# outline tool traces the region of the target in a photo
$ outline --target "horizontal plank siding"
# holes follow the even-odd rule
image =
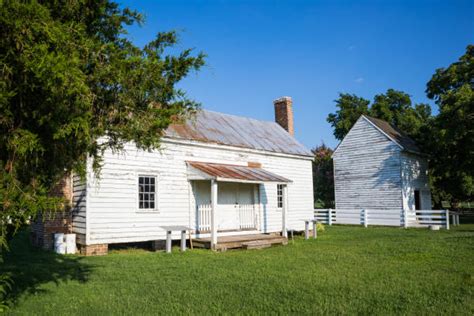
[[[197,201],[193,192],[197,187],[188,181],[186,161],[195,161],[247,165],[248,161],[262,163],[262,168],[294,181],[288,186],[289,202],[288,223],[293,227],[303,229],[304,224],[300,219],[313,217],[312,176],[311,160],[304,158],[286,157],[264,153],[247,152],[237,149],[223,148],[173,142],[172,140],[163,139],[162,148],[151,152],[138,150],[133,144],[126,144],[124,153],[113,153],[109,151],[105,153],[103,166],[99,180],[90,172],[87,192],[89,244],[128,242],[165,239],[165,233],[159,226],[176,225],[196,226],[196,203],[210,203],[206,201]],[[258,208],[260,214],[259,227],[264,232],[281,232],[281,212],[277,208],[277,184],[263,184],[256,189]],[[157,209],[153,211],[139,211],[138,206],[138,175],[152,175],[157,177]],[[178,232],[172,238],[180,238]]]
[[[420,190],[421,208],[425,210],[429,210],[432,208],[431,201],[431,195],[429,186],[428,165],[427,160],[417,155],[406,153],[402,153],[401,156],[402,179],[403,185],[403,208],[409,210],[415,210],[414,190]]]
[[[338,147],[333,157],[334,161],[335,195],[336,209],[402,209],[402,195],[401,188],[402,184],[400,158],[401,148],[389,139],[364,119],[359,119]]]
[[[73,175],[73,196],[72,219],[72,227],[73,233],[77,234],[78,241],[81,243],[85,243],[86,229],[86,207],[87,189],[86,180],[77,175]]]

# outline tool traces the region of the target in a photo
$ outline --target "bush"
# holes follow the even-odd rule
[[[319,232],[323,232],[325,231],[325,227],[324,224],[323,224],[319,222],[318,221],[316,229],[318,233]]]

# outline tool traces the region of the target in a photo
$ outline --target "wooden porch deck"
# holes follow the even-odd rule
[[[271,247],[273,245],[285,245],[288,243],[288,239],[284,237],[276,235],[262,234],[251,234],[247,235],[243,235],[225,236],[218,237],[216,250],[220,251],[224,251],[228,249],[234,249],[238,248],[249,249],[255,249]],[[193,246],[200,248],[205,248],[209,249],[211,246],[211,238],[198,238],[193,240]]]

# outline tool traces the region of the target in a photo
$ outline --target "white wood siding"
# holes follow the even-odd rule
[[[86,229],[86,200],[87,192],[86,181],[82,179],[79,176],[75,175],[73,177],[73,198],[72,219],[72,223],[73,231],[77,236],[78,242],[83,244],[85,243]]]
[[[409,210],[415,210],[414,190],[420,190],[421,210],[431,210],[432,207],[431,202],[431,195],[429,186],[428,165],[427,160],[419,156],[407,153],[402,153],[401,156],[402,178],[403,198],[403,208]]]
[[[125,146],[126,153],[114,154],[108,150],[105,154],[100,180],[95,179],[93,174],[89,171],[88,178],[87,203],[88,244],[113,243],[165,239],[165,232],[158,226],[165,225],[188,225],[195,226],[196,204],[192,186],[187,179],[186,161],[197,161],[245,165],[249,162],[260,162],[265,169],[290,179],[294,182],[289,185],[289,227],[303,229],[303,223],[300,219],[313,217],[312,165],[310,159],[278,156],[265,153],[251,152],[235,148],[178,143],[164,139],[162,150],[149,152],[137,150],[132,143]],[[276,184],[265,184],[260,186],[259,195],[262,211],[262,230],[266,232],[281,232],[281,211],[277,211]],[[139,174],[156,175],[158,180],[157,189],[157,203],[158,207],[156,211],[138,211],[138,178]]]
[[[360,118],[343,140],[333,155],[335,183],[335,195],[336,209],[397,209],[402,209],[401,175],[400,158],[401,150],[399,146],[389,139],[363,118]]]

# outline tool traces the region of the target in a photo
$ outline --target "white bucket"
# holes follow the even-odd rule
[[[66,249],[66,253],[69,254],[75,254],[76,252],[76,234],[67,234],[65,235]]]
[[[62,233],[58,233],[54,234],[54,251],[59,254],[65,254],[66,252],[66,245],[64,241],[64,234]]]
[[[60,244],[56,244],[54,245],[54,249],[57,254],[65,254],[66,252],[66,244],[64,243]]]
[[[54,235],[54,245],[58,245],[64,243],[64,234],[62,233],[57,233],[55,234]]]

